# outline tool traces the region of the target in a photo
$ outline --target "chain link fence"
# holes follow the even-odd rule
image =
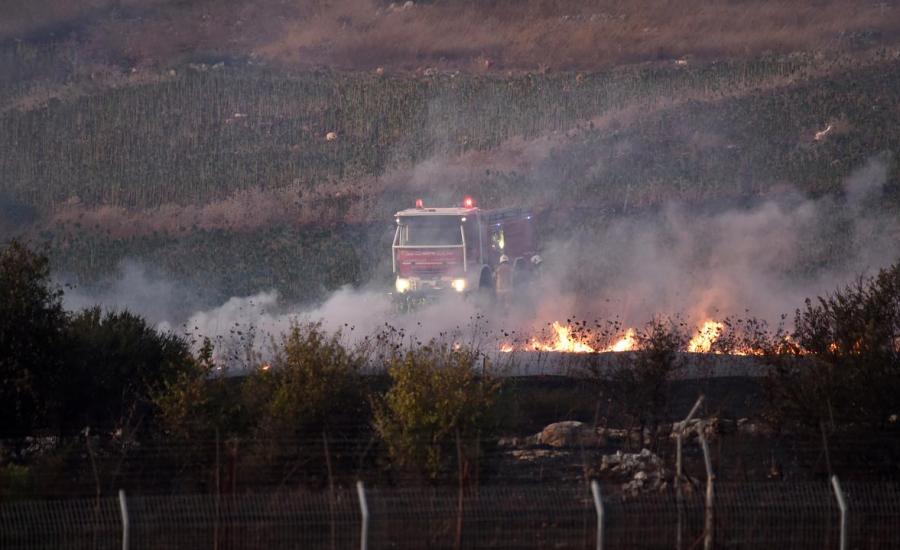
[[[583,485],[508,487],[486,487],[462,492],[449,488],[394,489],[338,489],[320,492],[278,492],[265,494],[126,496],[89,499],[0,503],[0,548],[125,549],[167,549],[171,548],[256,549],[307,548],[311,549],[532,548],[703,548],[705,543],[717,548],[772,548],[789,549],[896,548],[900,542],[900,484],[849,483],[841,490],[846,506],[846,524],[842,519],[835,486],[827,483],[773,483],[717,484],[712,511],[705,506],[704,487],[687,486],[680,500],[671,488],[637,495],[622,494],[617,486],[598,487],[599,502],[593,499],[591,488]],[[704,528],[707,513],[713,513],[714,530],[708,540]]]

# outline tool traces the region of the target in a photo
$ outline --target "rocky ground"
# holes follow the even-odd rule
[[[499,442],[500,462],[497,473],[501,478],[513,477],[521,481],[543,482],[547,481],[576,482],[587,479],[598,479],[618,485],[623,493],[634,495],[644,492],[665,490],[672,482],[675,470],[675,441],[679,423],[670,423],[658,427],[655,434],[648,430],[601,427],[578,421],[567,420],[549,424],[539,432],[525,437],[503,437]],[[782,467],[776,456],[783,453],[782,442],[771,425],[763,421],[746,418],[737,419],[711,418],[702,420],[703,433],[710,445],[715,464],[723,467],[722,475],[741,478],[770,479],[783,477]],[[690,481],[698,484],[705,474],[697,432],[702,421],[697,419],[684,426],[684,441],[685,471]],[[748,447],[771,451],[768,457],[760,452],[745,456],[745,462],[739,467],[729,451],[740,453]],[[798,468],[789,475],[796,477],[815,475],[814,471]]]

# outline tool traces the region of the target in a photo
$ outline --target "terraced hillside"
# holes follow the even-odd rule
[[[386,219],[417,196],[434,203],[454,201],[467,192],[477,195],[485,206],[526,203],[538,209],[546,239],[602,229],[611,214],[651,209],[672,199],[698,205],[741,202],[794,189],[817,195],[839,193],[841,182],[872,158],[890,159],[900,144],[898,125],[900,68],[897,52],[883,48],[861,53],[795,54],[713,62],[669,61],[630,65],[594,72],[487,74],[438,70],[427,74],[323,71],[285,71],[238,59],[90,78],[66,70],[73,60],[63,49],[18,44],[2,50],[5,67],[14,67],[22,78],[5,82],[0,128],[0,182],[0,229],[6,237],[21,234],[47,243],[59,269],[86,286],[112,275],[123,260],[145,261],[170,276],[215,289],[223,298],[275,287],[290,299],[311,300],[340,285],[385,277]],[[897,164],[890,161],[884,205],[897,207]],[[40,74],[55,74],[61,81],[40,81]]]
[[[688,96],[714,97],[748,90],[817,66],[815,60],[799,56],[699,66],[652,65],[592,74],[523,75],[505,78],[441,72],[428,77],[384,76],[355,73],[317,72],[288,75],[243,64],[184,67],[98,93],[89,93],[3,111],[1,147],[18,153],[4,157],[0,169],[4,174],[2,190],[8,198],[45,210],[74,200],[89,206],[119,206],[131,209],[153,208],[167,203],[188,204],[211,202],[247,189],[311,188],[322,182],[341,182],[368,176],[381,176],[394,167],[414,164],[439,156],[454,156],[470,151],[493,151],[512,138],[533,140],[626,107],[635,108]],[[325,139],[333,131],[337,140]]]

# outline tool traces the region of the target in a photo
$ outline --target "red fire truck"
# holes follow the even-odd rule
[[[448,292],[464,295],[473,292],[492,293],[494,288],[494,271],[505,254],[513,268],[514,278],[529,269],[536,250],[531,211],[521,208],[510,208],[487,210],[479,209],[471,197],[466,197],[460,207],[431,208],[425,206],[422,200],[417,200],[415,207],[397,212],[395,216],[396,226],[392,249],[396,296],[408,304],[411,300],[422,299]]]

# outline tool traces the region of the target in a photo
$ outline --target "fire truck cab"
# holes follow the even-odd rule
[[[425,206],[422,200],[416,200],[416,207],[400,211],[395,214],[396,228],[392,246],[393,268],[396,295],[403,298],[425,298],[447,292],[463,295],[474,291],[492,292],[494,288],[493,274],[503,255],[508,257],[515,274],[530,269],[530,260],[536,251],[531,211],[520,208],[485,210],[478,208],[470,197],[466,197],[461,207],[430,208]]]

